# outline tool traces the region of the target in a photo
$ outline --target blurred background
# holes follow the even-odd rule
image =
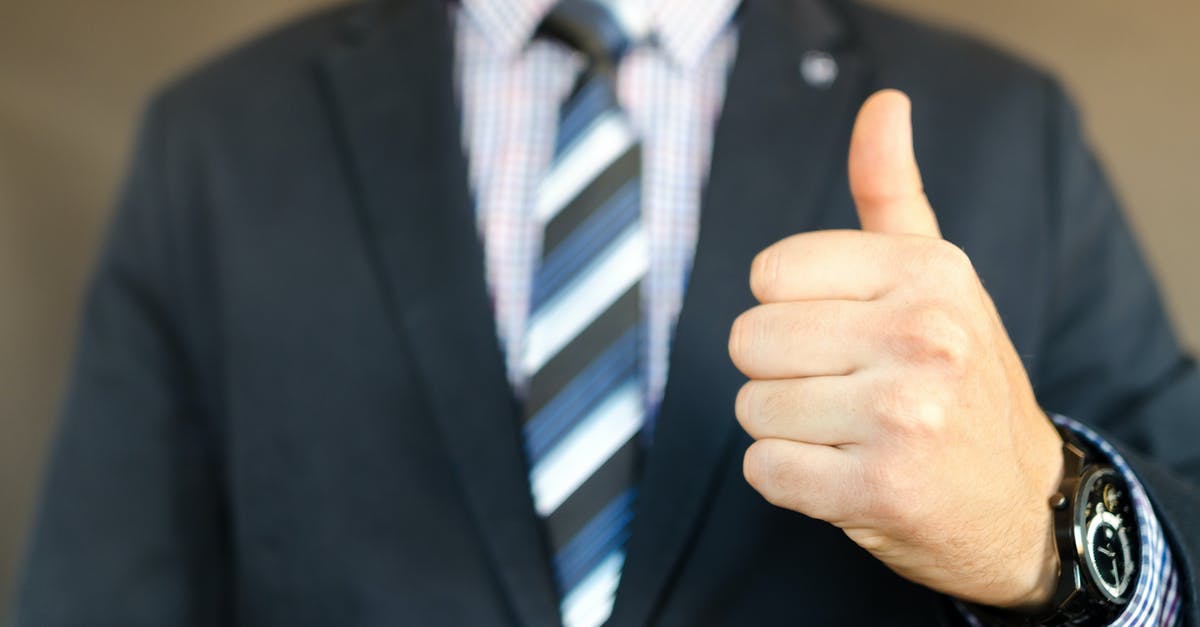
[[[265,28],[331,0],[196,0],[169,2],[158,0],[1,0],[0,5],[0,616],[4,615],[68,364],[81,292],[125,162],[140,105],[153,88],[176,73]],[[1195,36],[1200,23],[1200,4],[1192,0],[1056,0],[874,0],[919,17],[976,33],[1059,73],[1078,98],[1092,136],[1121,193],[1144,248],[1164,287],[1180,333],[1192,347],[1200,346],[1200,295],[1194,275],[1200,267],[1200,210],[1200,124],[1195,117],[1200,96],[1200,47]]]

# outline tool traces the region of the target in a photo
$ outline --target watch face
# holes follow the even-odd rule
[[[1081,557],[1096,588],[1111,602],[1121,604],[1126,603],[1132,590],[1137,568],[1137,549],[1132,531],[1133,511],[1128,495],[1118,475],[1110,469],[1106,468],[1088,472],[1083,479],[1079,495],[1077,529],[1083,529],[1083,553]]]

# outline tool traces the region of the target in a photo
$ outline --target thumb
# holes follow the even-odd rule
[[[861,225],[863,230],[891,234],[911,234],[941,237],[934,213],[925,195],[912,144],[911,105],[909,98],[900,91],[888,89],[877,92],[867,99],[858,113],[850,144],[849,161],[849,177],[851,192],[856,204]]]

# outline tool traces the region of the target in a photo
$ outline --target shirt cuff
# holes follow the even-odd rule
[[[1109,625],[1120,627],[1170,627],[1176,625],[1180,607],[1176,569],[1170,548],[1167,544],[1160,524],[1143,487],[1127,463],[1114,447],[1085,425],[1062,415],[1051,415],[1052,420],[1058,425],[1068,428],[1105,455],[1125,480],[1131,491],[1140,538],[1140,569],[1132,598],[1124,610]],[[961,603],[954,603],[970,624],[976,627],[983,627],[987,624],[977,617]]]

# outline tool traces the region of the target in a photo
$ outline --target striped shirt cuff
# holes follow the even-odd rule
[[[1104,454],[1123,477],[1130,487],[1134,504],[1140,539],[1140,570],[1132,598],[1126,608],[1110,625],[1118,627],[1170,627],[1176,625],[1180,607],[1177,573],[1171,552],[1145,490],[1128,464],[1114,447],[1085,425],[1061,415],[1050,415],[1054,422],[1071,430]],[[963,605],[955,603],[970,624],[976,627],[982,627],[986,624]]]

